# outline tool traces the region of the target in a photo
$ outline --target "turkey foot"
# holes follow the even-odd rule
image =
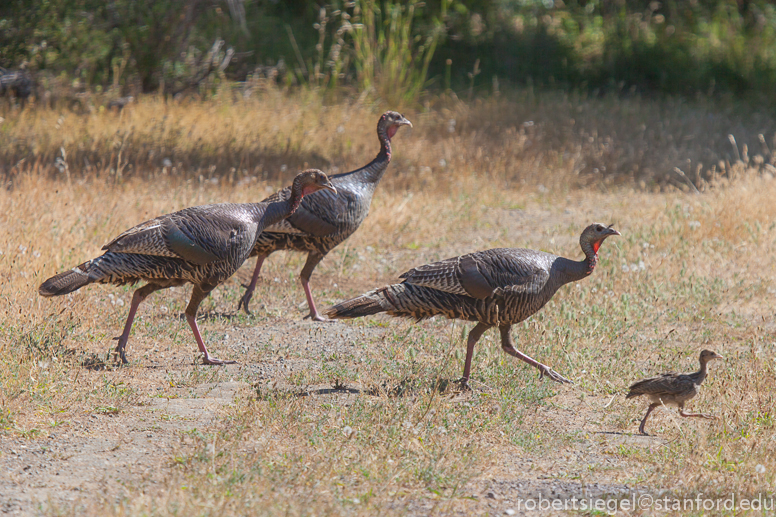
[[[321,316],[317,309],[313,299],[310,287],[308,278],[302,275],[300,279],[301,280],[310,312],[302,319],[306,319],[310,318],[312,321],[325,322],[331,322],[332,320],[325,318]]]
[[[236,361],[226,361],[215,358],[211,356],[204,343],[198,328],[195,315],[196,307],[194,307],[194,310],[186,313],[186,318],[193,331],[199,350],[203,355],[203,364],[208,365],[215,365],[236,364]],[[189,311],[190,307],[186,309]]]
[[[574,382],[564,377],[552,369],[547,366],[543,364],[539,363],[537,367],[540,372],[539,379],[543,378],[545,375],[550,378],[550,379],[559,383],[563,383],[574,384]]]
[[[238,312],[242,308],[248,315],[252,315],[252,313],[249,309],[249,303],[252,298],[253,293],[253,289],[249,288],[244,294],[240,300],[238,304]]]
[[[115,354],[117,354],[122,364],[128,364],[129,362],[126,357],[125,351],[125,347],[128,340],[126,336],[122,335],[123,336],[114,337],[113,340],[117,340],[118,343],[115,349]]]
[[[203,358],[203,364],[208,365],[220,365],[233,364],[237,364],[237,361],[229,360],[221,360],[213,357],[206,352]]]
[[[314,312],[316,313],[311,312],[302,319],[311,319],[311,322],[312,321],[332,323],[336,320],[329,319],[322,316],[316,311]]]
[[[459,381],[460,387],[462,391],[472,391],[472,389],[468,382],[469,380],[468,378],[464,377],[462,377]]]
[[[502,339],[502,348],[504,352],[517,358],[532,366],[536,367],[540,373],[540,379],[546,376],[559,383],[563,383],[574,384],[573,381],[567,379],[549,367],[539,362],[515,348],[512,339],[510,332],[510,325],[502,325],[500,328]]]
[[[121,335],[112,339],[119,341],[115,350],[118,355],[122,364],[128,364],[125,352],[125,348],[129,337],[134,318],[140,303],[146,299],[153,292],[162,288],[155,284],[147,284],[134,292],[124,329]]]

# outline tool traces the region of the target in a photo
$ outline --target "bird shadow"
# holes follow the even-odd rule
[[[336,384],[330,388],[305,389],[301,390],[286,389],[272,385],[271,387],[254,385],[259,398],[292,397],[307,397],[315,395],[328,395],[349,394],[364,395],[376,397],[385,396],[389,398],[399,398],[434,393],[445,395],[453,395],[470,392],[461,388],[459,380],[438,379],[426,384],[420,381],[408,379],[404,379],[397,384],[390,384],[386,383],[369,387],[359,388]]]
[[[612,436],[618,436],[628,438],[654,438],[652,435],[646,434],[626,432],[608,431],[593,431],[593,434],[596,434]]]
[[[396,384],[383,383],[380,385],[372,387],[369,391],[371,395],[377,396],[384,395],[390,398],[397,398],[435,393],[438,394],[450,394],[467,393],[469,390],[461,388],[460,379],[436,379],[428,381],[404,378]]]
[[[262,386],[257,383],[253,385],[258,400],[281,399],[300,398],[321,395],[319,396],[346,394],[362,394],[373,395],[372,390],[340,386],[336,386],[329,388],[307,389],[298,390],[279,387],[274,384],[270,386]]]
[[[102,355],[94,353],[89,353],[81,360],[80,365],[82,368],[92,371],[100,371],[113,370],[121,366],[121,364],[116,362],[110,358],[111,354]]]
[[[307,397],[313,395],[322,395],[345,394],[361,394],[374,395],[374,391],[355,388],[351,388],[342,386],[344,387],[322,388],[311,390],[306,390],[295,393],[295,396],[300,397]]]
[[[607,435],[626,436],[644,436],[642,435],[635,435],[631,433],[624,432],[608,431],[595,431],[592,433],[597,434]]]
[[[211,312],[202,312],[197,315],[197,321],[203,321],[210,322],[218,320],[225,320],[229,321],[237,319],[243,315],[238,312],[223,312],[213,311]],[[178,318],[185,321],[186,317],[185,313],[179,313]]]

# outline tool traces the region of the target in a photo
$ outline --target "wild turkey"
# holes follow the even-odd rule
[[[122,335],[118,339],[117,352],[123,363],[127,363],[125,348],[136,311],[140,303],[156,290],[191,283],[195,285],[185,314],[206,364],[222,364],[235,362],[216,359],[210,355],[201,337],[196,320],[199,304],[218,285],[230,277],[248,257],[255,244],[257,235],[266,227],[276,223],[295,211],[304,196],[321,189],[335,190],[326,175],[319,170],[309,169],[297,175],[291,188],[271,202],[243,204],[213,204],[189,208],[148,221],[126,231],[103,247],[104,254],[46,280],[39,288],[39,294],[46,297],[68,294],[90,283],[132,284],[145,279],[148,283],[135,291]]]
[[[724,359],[721,355],[709,350],[703,350],[699,356],[700,368],[697,372],[684,374],[668,373],[655,377],[642,380],[635,383],[630,386],[626,399],[647,395],[650,401],[648,409],[640,424],[639,433],[646,435],[645,426],[648,417],[653,410],[661,405],[672,405],[678,407],[680,416],[685,417],[697,417],[709,419],[714,419],[714,416],[700,413],[684,413],[684,404],[697,395],[700,386],[707,376],[707,362],[716,359]]]
[[[515,348],[510,332],[511,325],[523,321],[541,309],[562,285],[583,279],[592,273],[598,262],[598,250],[607,237],[621,234],[609,226],[596,223],[587,227],[581,234],[580,245],[586,257],[583,261],[574,261],[543,252],[526,249],[500,248],[477,252],[414,268],[400,276],[405,282],[380,288],[334,306],[326,312],[330,318],[352,318],[385,312],[393,316],[410,317],[419,320],[439,315],[449,318],[479,322],[470,332],[467,341],[467,352],[461,383],[466,386],[469,378],[474,347],[483,333],[494,326],[498,326],[501,334],[502,349],[507,353],[539,369],[541,378],[545,375],[558,382],[572,383],[547,366],[538,362]]]
[[[337,190],[337,195],[327,192],[320,192],[304,199],[299,209],[287,219],[266,229],[259,237],[251,256],[258,256],[251,281],[238,305],[250,314],[248,306],[253,294],[264,260],[275,251],[286,250],[308,253],[306,262],[300,274],[300,278],[309,308],[309,317],[316,321],[324,321],[316,308],[309,284],[311,274],[320,261],[333,249],[353,234],[368,215],[373,194],[391,159],[391,140],[400,127],[406,125],[412,127],[411,122],[398,112],[388,111],[381,116],[377,125],[377,134],[381,144],[380,152],[370,163],[359,169],[330,177]],[[269,202],[281,192],[264,200]]]

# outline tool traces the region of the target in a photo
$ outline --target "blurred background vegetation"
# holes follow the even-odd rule
[[[776,88],[776,7],[766,0],[431,0],[427,2],[366,0],[321,2],[300,0],[5,0],[0,7],[0,67],[27,70],[41,89],[62,88],[113,92],[117,95],[161,92],[174,94],[193,86],[205,95],[224,81],[272,80],[283,86],[310,86],[332,92],[347,87],[396,103],[418,102],[427,91],[451,91],[460,96],[483,90],[492,91],[509,84],[605,92],[732,95],[770,101]]]

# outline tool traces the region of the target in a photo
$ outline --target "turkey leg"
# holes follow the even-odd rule
[[[259,255],[256,263],[250,284],[247,287],[246,291],[238,304],[238,311],[242,307],[247,314],[251,314],[248,305],[251,299],[257,283],[263,263],[267,256],[268,255]]]
[[[315,305],[309,284],[309,280],[314,269],[323,258],[323,255],[311,252],[309,253],[305,264],[300,274],[300,280],[303,287],[309,308],[309,313],[304,319],[310,318],[314,321],[326,322],[331,321],[320,315]]]
[[[460,381],[463,388],[468,388],[468,381],[470,376],[471,364],[475,345],[485,331],[492,327],[480,321],[470,332],[467,339],[467,353],[464,367],[463,376]]]
[[[529,356],[521,352],[515,348],[510,332],[511,325],[507,324],[499,327],[501,333],[502,343],[502,349],[507,353],[537,368],[540,372],[540,379],[546,375],[551,379],[557,382],[573,384],[573,382],[562,376],[547,366],[535,360]]]
[[[163,286],[150,283],[134,291],[128,316],[124,328],[123,333],[119,336],[112,339],[119,340],[115,350],[123,365],[128,363],[125,353],[125,348],[128,340],[135,315],[140,303],[144,301],[151,293],[164,288]]]
[[[685,417],[695,417],[707,419],[717,419],[717,417],[713,415],[698,413],[685,413],[683,408],[681,408],[679,412],[680,416]]]
[[[643,435],[648,436],[648,435],[645,430],[645,425],[648,417],[653,410],[661,404],[659,403],[652,403],[648,408],[647,412],[642,420],[640,424],[639,431],[639,433]]]
[[[212,357],[209,353],[204,343],[197,325],[196,318],[198,308],[202,300],[208,296],[210,291],[205,292],[200,286],[195,285],[192,292],[192,296],[190,302],[185,311],[186,318],[192,330],[200,352],[204,353],[203,364],[213,365],[234,364],[237,361],[225,361]]]

